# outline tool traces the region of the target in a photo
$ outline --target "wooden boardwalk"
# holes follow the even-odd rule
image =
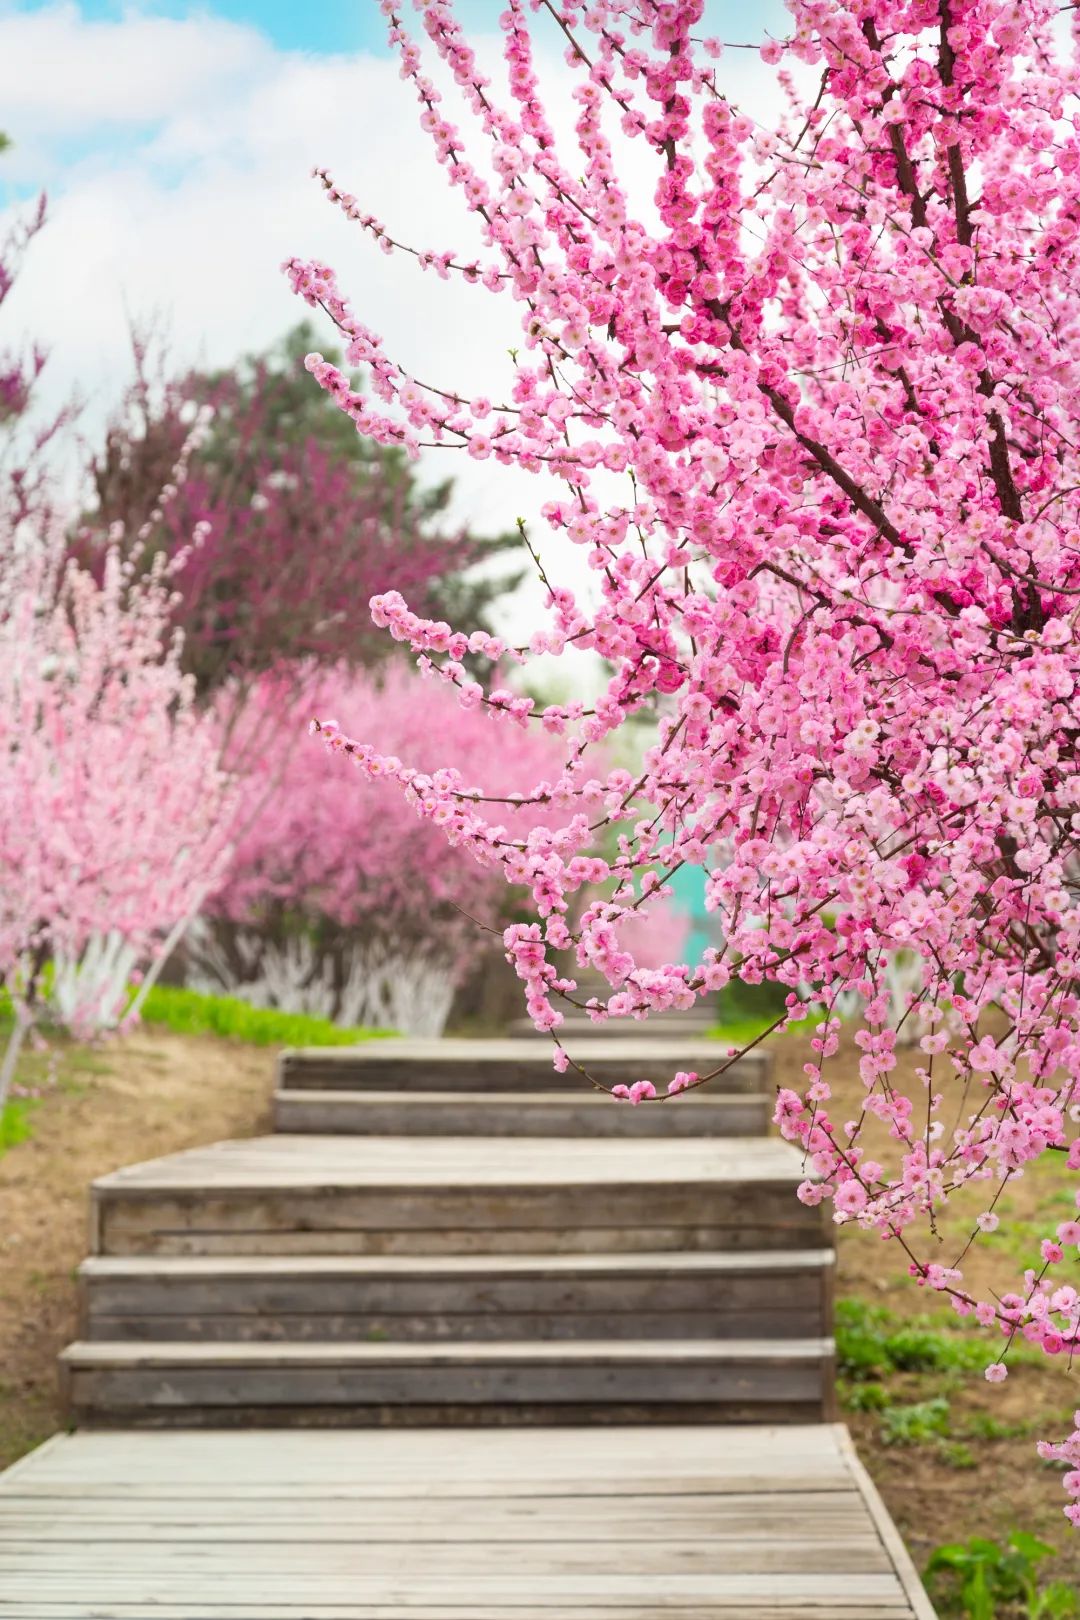
[[[716,1094],[645,1109],[621,1108],[553,1070],[540,1042],[385,1042],[281,1057],[274,1135],[198,1148],[106,1175],[92,1189],[91,1255],[80,1270],[81,1333],[62,1358],[71,1414],[84,1430],[51,1442],[0,1479],[0,1620],[663,1620],[933,1620],[897,1534],[833,1415],[832,1234],[823,1211],[794,1197],[805,1168],[793,1147],[766,1136],[766,1059],[736,1064]],[[709,1041],[596,1039],[588,1063],[610,1083],[712,1065]]]
[[[56,1438],[0,1478],[0,1616],[18,1620],[662,1620],[934,1620],[896,1531],[838,1424],[773,1427],[638,1427],[603,1429],[370,1430],[91,1432]]]

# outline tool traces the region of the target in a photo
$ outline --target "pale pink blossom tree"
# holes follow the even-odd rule
[[[0,980],[14,1015],[0,1065],[0,1111],[4,1105],[25,1036],[42,1014],[78,1034],[94,1034],[132,1015],[176,940],[222,872],[230,850],[235,804],[213,724],[195,710],[193,681],[181,671],[181,641],[172,629],[176,576],[185,556],[144,566],[139,535],[123,556],[123,529],[109,529],[96,577],[67,557],[70,535],[58,491],[57,434],[73,414],[65,409],[43,422],[31,408],[32,389],[46,358],[38,347],[28,353],[0,350]],[[45,222],[45,198],[0,244],[0,305],[6,302],[29,245]],[[172,473],[183,480],[191,444],[181,446]],[[142,975],[143,986],[129,1007],[131,978]],[[164,504],[158,500],[150,519],[160,521]]]
[[[805,1087],[780,1094],[776,1118],[809,1159],[802,1196],[901,1245],[916,1277],[999,1338],[992,1382],[1017,1336],[1069,1360],[1080,1347],[1080,1297],[1062,1269],[1080,1245],[1080,1222],[1064,1221],[1016,1285],[979,1299],[933,1237],[935,1211],[959,1188],[984,1184],[987,1206],[1023,1167],[1049,1156],[1075,1186],[1080,1158],[1075,1108],[1080,1077],[1080,643],[1080,108],[1076,42],[1051,0],[793,0],[790,38],[764,46],[790,108],[775,130],[759,127],[717,88],[718,42],[702,39],[703,0],[508,0],[501,16],[506,76],[489,84],[447,3],[423,4],[420,26],[442,69],[436,84],[395,0],[381,5],[438,161],[478,223],[484,248],[475,260],[423,244],[418,262],[518,305],[523,335],[501,399],[483,411],[443,379],[408,375],[343,297],[326,265],[290,262],[295,290],[327,312],[372,386],[363,396],[316,354],[309,369],[365,433],[413,449],[432,444],[561,478],[566,494],[543,509],[549,531],[584,550],[597,584],[590,600],[559,584],[554,545],[532,537],[548,586],[549,621],[516,656],[591,647],[615,665],[610,685],[587,713],[505,703],[508,722],[537,720],[566,735],[568,764],[550,800],[568,807],[562,831],[516,841],[495,835],[453,778],[425,775],[324,727],[364,770],[398,779],[408,800],[484,863],[532,884],[537,919],[505,934],[537,1025],[558,1034],[560,997],[574,992],[549,959],[568,944],[644,1008],[687,1004],[730,978],[810,984],[827,1009],[850,990],[864,998],[862,1110],[844,1122],[828,1109],[837,1024],[826,1016],[809,1050]],[[704,864],[726,943],[698,966],[639,976],[611,924],[684,862]],[[916,1025],[924,1059],[918,1106],[892,1084],[897,1033],[884,980],[889,953],[911,949],[923,965],[901,1021]],[[417,617],[395,596],[376,602],[377,618],[471,697],[461,661],[468,637]],[[545,23],[567,46],[577,124],[567,150],[556,140],[536,77],[533,30]],[[588,906],[572,936],[566,918],[600,823],[617,830],[616,897]],[[644,710],[657,728],[640,773],[589,773],[587,750]],[[393,235],[325,172],[327,197],[392,252]],[[1080,1520],[1080,1428],[1064,1449],[1070,1519]],[[633,207],[621,175],[652,170],[652,203]],[[451,82],[465,110],[459,130],[443,91]]]
[[[39,534],[18,533],[11,544],[0,584],[0,932],[0,982],[10,995],[16,1018],[0,1070],[0,1106],[6,1096],[23,1036],[43,1011],[77,1034],[115,1027],[128,1012],[129,982],[139,972],[151,983],[178,934],[219,879],[228,860],[234,812],[232,787],[221,766],[215,728],[194,707],[193,682],[180,671],[180,645],[170,628],[173,587],[164,563],[141,574],[113,548],[98,579],[71,562],[57,572],[57,549]]]

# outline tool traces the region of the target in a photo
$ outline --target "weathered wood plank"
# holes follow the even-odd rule
[[[279,1085],[288,1090],[312,1086],[318,1089],[523,1090],[527,1088],[580,1091],[589,1085],[573,1068],[560,1075],[552,1067],[552,1043],[539,1038],[511,1038],[495,1040],[381,1040],[350,1047],[296,1049],[283,1052],[279,1060]],[[580,1062],[603,1085],[647,1079],[662,1087],[678,1069],[708,1074],[726,1061],[726,1046],[704,1035],[652,1037],[647,1035],[591,1036],[581,1042]],[[766,1090],[770,1059],[759,1048],[728,1068],[716,1084],[727,1092]],[[572,1041],[570,1053],[579,1060]]]
[[[243,1260],[239,1258],[92,1257],[79,1269],[84,1339],[441,1339],[679,1338],[684,1337],[775,1338],[816,1336],[824,1333],[831,1249],[730,1255],[691,1254],[596,1256],[449,1257],[445,1259],[365,1257]]]
[[[612,1604],[648,1604],[655,1615],[689,1604],[740,1604],[751,1615],[755,1604],[817,1600],[827,1615],[845,1614],[843,1604],[885,1604],[897,1594],[896,1575],[841,1575],[798,1571],[795,1575],[684,1575],[667,1571],[658,1576],[629,1570],[592,1575],[545,1574],[541,1585],[549,1605],[592,1603],[600,1615]],[[292,1603],[306,1615],[312,1602],[336,1602],[347,1606],[347,1614],[364,1617],[372,1604],[398,1604],[407,1613],[414,1604],[434,1604],[445,1599],[446,1575],[427,1577],[417,1571],[365,1576],[324,1576],[316,1563],[290,1577],[276,1573],[264,1584],[278,1607]],[[254,1575],[185,1575],[185,1570],[130,1575],[106,1568],[91,1574],[103,1601],[154,1604],[161,1592],[209,1605],[209,1615],[227,1614],[226,1601],[248,1602]],[[47,1591],[84,1603],[90,1571],[74,1568],[70,1572],[33,1570],[23,1576],[5,1572],[4,1599],[39,1599]],[[536,1576],[490,1576],[478,1569],[462,1577],[476,1604],[501,1604],[511,1612],[526,1602],[536,1602]],[[902,1593],[894,1609],[902,1615],[913,1614]]]
[[[98,1179],[93,1185],[103,1190],[194,1186],[249,1187],[271,1183],[313,1187],[327,1178],[339,1185],[377,1185],[387,1188],[449,1185],[503,1187],[510,1185],[553,1186],[679,1183],[688,1180],[759,1182],[804,1178],[801,1155],[779,1139],[739,1141],[672,1141],[660,1153],[650,1141],[621,1140],[596,1142],[558,1137],[504,1141],[469,1137],[418,1141],[409,1135],[358,1140],[335,1137],[269,1135],[247,1139],[221,1141],[123,1168]]]
[[[556,1091],[516,1093],[354,1090],[303,1088],[276,1091],[273,1099],[274,1127],[277,1132],[340,1133],[385,1135],[586,1136],[592,1139],[614,1137],[761,1137],[767,1130],[773,1102],[764,1094],[713,1094],[710,1089],[681,1097],[676,1105],[636,1107],[622,1105],[597,1092],[583,1090],[579,1095]]]
[[[446,1422],[535,1422],[556,1411],[584,1422],[671,1415],[713,1421],[741,1421],[757,1413],[772,1420],[825,1415],[832,1395],[832,1341],[624,1341],[535,1343],[185,1343],[77,1342],[62,1355],[72,1409],[82,1421],[188,1420],[308,1422],[336,1411],[354,1422],[416,1422],[419,1416]]]
[[[472,1599],[443,1599],[437,1606],[365,1603],[362,1610],[304,1602],[301,1611],[293,1604],[283,1608],[271,1598],[254,1608],[243,1602],[218,1606],[215,1613],[223,1620],[401,1620],[406,1614],[409,1620],[541,1620],[613,1620],[654,1620],[658,1610],[652,1601],[646,1607],[605,1604],[603,1608],[568,1606],[561,1597],[551,1606],[537,1609],[534,1596],[526,1606],[478,1606]],[[678,1620],[791,1620],[910,1620],[911,1609],[904,1601],[899,1606],[878,1602],[868,1606],[862,1601],[798,1599],[779,1608],[772,1600],[762,1604],[740,1598],[734,1602],[667,1606],[663,1612],[678,1616]],[[78,1596],[66,1601],[60,1607],[27,1599],[9,1605],[0,1593],[0,1616],[17,1616],[19,1620],[147,1620],[142,1603],[94,1603],[89,1609]],[[200,1601],[194,1606],[154,1601],[154,1620],[207,1620],[207,1605]]]
[[[127,1230],[110,1236],[110,1252],[128,1255],[193,1256],[460,1256],[533,1254],[539,1250],[556,1255],[583,1253],[606,1255],[634,1253],[644,1240],[651,1250],[679,1252],[752,1251],[773,1244],[777,1249],[818,1246],[821,1233],[791,1228],[778,1231],[772,1226],[746,1222],[738,1225],[649,1225],[646,1233],[629,1232],[625,1226],[461,1228],[450,1225],[428,1228],[303,1229],[245,1230],[234,1226],[224,1230],[180,1229]]]
[[[380,1497],[366,1500],[329,1498],[258,1500],[212,1490],[198,1500],[181,1497],[102,1497],[97,1493],[59,1506],[55,1500],[13,1496],[0,1517],[0,1540],[20,1544],[40,1540],[78,1540],[95,1536],[110,1540],[148,1529],[155,1539],[187,1540],[204,1536],[208,1518],[216,1524],[216,1539],[291,1542],[352,1539],[359,1533],[370,1541],[416,1540],[421,1528],[424,1540],[451,1538],[462,1542],[515,1541],[526,1531],[533,1541],[590,1542],[600,1530],[628,1539],[654,1534],[657,1508],[651,1499],[574,1492],[519,1500],[489,1495],[482,1498]],[[678,1530],[685,1537],[737,1538],[770,1544],[791,1528],[791,1493],[679,1493]],[[851,1528],[860,1518],[860,1493],[849,1488],[830,1490],[801,1502],[796,1535],[817,1540]]]

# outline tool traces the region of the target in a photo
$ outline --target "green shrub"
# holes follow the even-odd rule
[[[343,1027],[325,1019],[255,1007],[240,998],[204,994],[188,989],[157,985],[149,991],[142,1008],[142,1017],[146,1023],[165,1027],[177,1034],[212,1034],[254,1045],[349,1045],[394,1033],[355,1027]]]

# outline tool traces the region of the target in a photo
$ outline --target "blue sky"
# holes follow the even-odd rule
[[[384,25],[375,0],[219,0],[215,5],[194,5],[185,0],[147,0],[135,6],[128,0],[78,0],[82,16],[94,20],[118,21],[133,11],[180,19],[205,12],[256,28],[268,36],[279,49],[326,54],[364,50],[382,54],[386,51]],[[743,0],[710,0],[709,24],[734,38],[755,37],[766,28],[782,32],[786,14],[781,0],[760,0],[750,9]],[[499,0],[457,0],[456,11],[466,27],[489,26],[502,8]],[[11,9],[38,10],[49,0],[17,0]]]
[[[374,0],[221,0],[215,5],[193,5],[181,0],[153,0],[133,7],[128,0],[80,0],[79,8],[84,17],[94,20],[118,21],[135,10],[145,14],[182,18],[206,12],[254,27],[267,35],[280,49],[308,51],[325,54],[363,50],[384,51],[384,26]],[[489,0],[470,0],[462,10],[462,16],[492,11]],[[14,9],[41,10],[48,0],[28,0]]]

